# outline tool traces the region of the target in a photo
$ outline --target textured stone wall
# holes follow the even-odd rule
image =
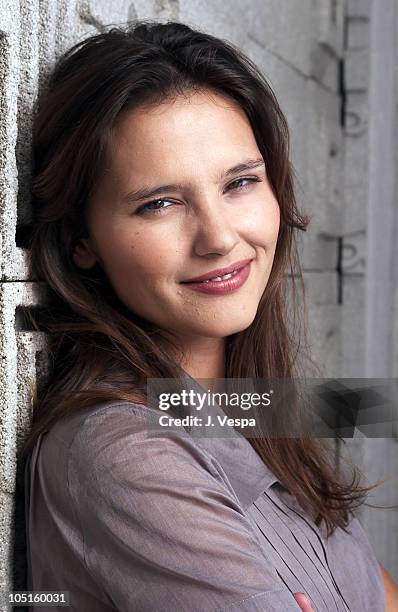
[[[300,246],[304,268],[314,355],[327,376],[361,376],[364,350],[361,334],[353,329],[357,312],[362,313],[364,300],[366,233],[365,211],[368,196],[367,157],[367,87],[369,68],[369,2],[345,2],[340,0],[214,0],[41,0],[0,0],[0,71],[1,103],[0,126],[0,449],[0,590],[25,589],[23,501],[18,451],[30,418],[30,400],[36,377],[46,363],[46,338],[28,329],[22,312],[45,302],[45,287],[27,276],[28,253],[25,247],[30,218],[29,199],[31,117],[34,100],[56,57],[79,39],[102,29],[104,25],[140,18],[182,21],[228,39],[253,58],[271,81],[290,124],[292,159],[296,171],[299,204],[313,219]],[[390,541],[379,553],[387,565],[397,559],[397,544]],[[352,446],[359,459],[363,460],[361,440]],[[373,540],[377,540],[374,525],[370,525]]]

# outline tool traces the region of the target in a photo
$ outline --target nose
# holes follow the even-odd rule
[[[206,207],[202,207],[195,215],[196,229],[194,240],[194,251],[196,255],[201,256],[212,254],[224,255],[232,251],[239,242],[239,234],[236,225],[236,221],[227,215],[225,210],[221,203],[213,202],[211,204],[207,203]]]

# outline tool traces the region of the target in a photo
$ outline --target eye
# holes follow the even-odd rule
[[[257,182],[261,182],[262,179],[258,177],[243,177],[235,180],[227,186],[227,191],[244,191],[249,188],[250,188],[251,184]],[[243,185],[241,185],[242,180],[243,181],[247,181],[247,183]]]
[[[172,205],[174,203],[171,201],[163,198],[159,198],[159,199],[143,204],[137,208],[134,214],[140,215],[149,212],[156,214],[162,214],[162,211],[170,206],[161,206],[161,204],[167,202]],[[242,177],[237,179],[230,183],[227,187],[227,191],[233,191],[238,192],[245,191],[250,188],[251,184],[256,182],[260,182],[263,180],[259,177]],[[240,184],[244,181],[248,182],[243,185]]]
[[[170,201],[162,198],[159,198],[159,199],[146,203],[137,208],[137,209],[134,214],[141,214],[147,211],[149,211],[153,213],[159,213],[161,214],[164,209],[169,207],[167,206],[156,206],[160,203],[169,202],[172,204]],[[151,208],[152,206],[156,208]]]

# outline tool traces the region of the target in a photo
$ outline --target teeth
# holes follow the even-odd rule
[[[205,283],[217,281],[219,282],[220,281],[226,280],[235,275],[237,272],[235,269],[233,272],[225,274],[224,276],[220,276],[216,277],[203,281]]]

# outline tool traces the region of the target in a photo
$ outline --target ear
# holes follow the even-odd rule
[[[90,240],[85,238],[81,238],[75,246],[72,255],[74,263],[80,268],[89,269],[93,267],[97,261],[97,257],[90,243]]]

